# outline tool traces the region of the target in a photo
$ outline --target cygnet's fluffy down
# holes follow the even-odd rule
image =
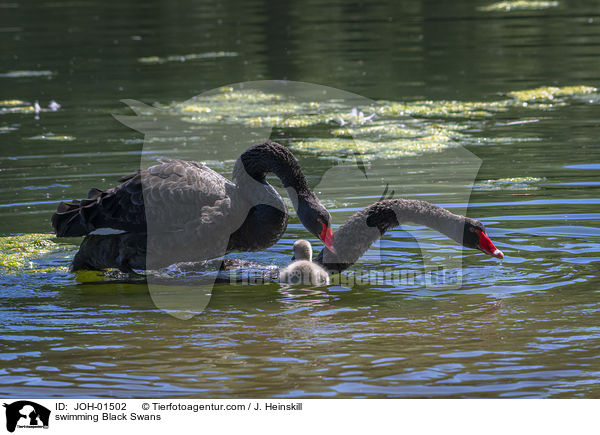
[[[293,244],[294,253],[293,262],[289,265],[280,271],[280,282],[289,284],[322,285],[326,285],[330,283],[328,272],[323,268],[317,264],[312,262],[312,248],[310,243],[306,240],[298,240]]]

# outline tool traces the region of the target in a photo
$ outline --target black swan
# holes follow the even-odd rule
[[[332,273],[338,273],[346,269],[356,262],[369,248],[376,241],[387,231],[402,224],[412,223],[426,226],[439,232],[468,248],[477,249],[491,256],[502,259],[505,255],[498,249],[494,245],[487,235],[484,225],[478,220],[455,214],[443,208],[425,201],[402,199],[387,199],[375,203],[357,212],[348,219],[334,234],[334,251],[324,247],[315,261]]]
[[[424,201],[401,199],[387,199],[375,203],[362,209],[350,217],[334,234],[334,252],[325,247],[314,262],[306,261],[296,261],[274,274],[266,274],[267,280],[278,280],[282,283],[317,285],[327,285],[330,281],[329,276],[325,282],[321,275],[311,273],[320,269],[322,273],[339,273],[353,265],[370,247],[378,239],[387,231],[402,224],[413,223],[423,225],[438,231],[466,247],[480,250],[488,255],[502,259],[505,255],[496,248],[486,233],[484,225],[478,220],[455,214],[443,208]],[[312,250],[308,241],[299,240],[294,243],[294,255],[293,259],[311,260]],[[244,267],[238,263],[231,268],[227,268],[221,281],[235,281],[243,278]],[[298,268],[293,267],[298,264]]]
[[[219,257],[231,251],[260,251],[272,246],[282,237],[287,225],[287,211],[281,196],[266,180],[267,173],[274,173],[286,188],[302,224],[328,247],[334,250],[330,215],[309,187],[296,159],[288,149],[276,142],[266,142],[248,148],[237,160],[233,172],[235,184],[201,163],[174,159],[159,159],[159,164],[119,179],[122,184],[107,190],[91,189],[87,199],[61,202],[52,218],[53,227],[58,237],[86,236],[73,260],[72,270],[117,268],[124,272],[131,272],[135,269],[160,268],[177,262],[196,261]],[[97,234],[104,229],[119,230],[121,234]]]
[[[309,241],[303,239],[295,241],[293,247],[294,251],[293,262],[289,265],[279,271],[279,279],[281,283],[298,284],[321,285],[326,285],[330,283],[329,274],[322,266],[312,262],[312,247]]]

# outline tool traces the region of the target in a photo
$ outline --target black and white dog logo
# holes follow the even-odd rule
[[[22,400],[3,405],[6,409],[6,425],[8,432],[14,432],[16,427],[23,428],[48,428],[49,420],[51,411],[43,406],[31,401]]]

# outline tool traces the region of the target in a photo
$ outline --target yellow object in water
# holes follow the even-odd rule
[[[564,87],[543,87],[527,90],[509,92],[509,95],[521,101],[553,101],[555,98],[589,94],[597,91],[596,88],[588,86],[566,86]]]
[[[28,103],[24,101],[20,100],[12,99],[14,100],[0,100],[0,106],[6,107],[10,107],[19,106],[28,105]]]
[[[541,10],[556,7],[560,4],[558,1],[547,1],[525,0],[514,0],[512,1],[503,1],[479,8],[478,9],[485,12],[489,12],[506,11],[506,12],[522,10]]]
[[[47,268],[39,268],[35,267],[34,260],[50,253],[64,249],[61,246],[53,242],[54,234],[42,234],[32,233],[34,234],[15,235],[0,237],[0,271],[7,273],[11,273],[25,271],[33,271],[40,272],[47,271]],[[55,267],[51,270],[66,270],[66,267]]]
[[[31,140],[41,140],[60,141],[72,141],[76,139],[74,136],[66,135],[57,135],[50,133],[47,134],[35,136],[28,138]]]

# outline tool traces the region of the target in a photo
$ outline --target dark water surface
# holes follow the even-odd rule
[[[13,397],[421,397],[600,397],[600,212],[600,94],[595,90],[565,86],[599,87],[600,55],[600,1],[563,1],[555,8],[504,12],[479,10],[492,2],[321,2],[165,2],[151,1],[97,3],[49,1],[0,3],[0,201],[2,266],[0,273],[0,382],[2,392]],[[387,183],[395,187],[395,195],[424,199],[460,211],[482,220],[506,258],[501,261],[464,249],[426,228],[395,229],[346,276],[358,275],[360,269],[424,271],[424,259],[415,238],[427,244],[431,262],[452,258],[451,268],[463,271],[460,289],[430,288],[419,282],[308,289],[266,285],[216,285],[207,311],[189,320],[175,319],[155,307],[145,284],[114,279],[81,279],[66,270],[80,240],[51,241],[49,218],[59,200],[84,196],[90,187],[107,187],[139,166],[144,136],[120,123],[112,115],[132,115],[121,99],[133,99],[167,109],[177,118],[178,104],[208,90],[240,81],[284,79],[329,85],[379,101],[420,104],[410,115],[421,136],[394,146],[405,153],[391,157],[375,153],[366,160],[373,187],[357,189],[354,177],[337,184],[321,177],[338,153],[328,148],[303,148],[296,143],[322,134],[316,127],[278,129],[273,136],[294,148],[311,182],[339,225],[353,212],[379,198]],[[293,212],[284,239],[264,253],[237,257],[280,266],[288,263],[294,239],[309,237]],[[482,159],[470,198],[455,194],[469,189],[455,165],[430,166],[427,162],[445,162],[460,148]],[[229,177],[236,148],[222,147],[206,157],[212,167]],[[173,142],[158,142],[157,153],[179,153]],[[508,93],[551,86],[559,88],[526,96]],[[426,171],[442,167],[444,183]],[[477,108],[464,109],[460,102],[477,102]],[[53,100],[61,106],[56,112],[47,108]]]

